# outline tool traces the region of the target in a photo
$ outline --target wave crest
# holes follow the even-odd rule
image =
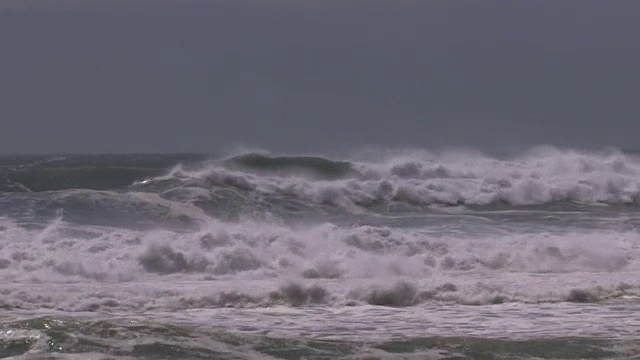
[[[301,174],[310,176],[314,178],[327,180],[348,178],[361,175],[353,168],[353,166],[350,162],[333,160],[321,157],[307,156],[279,156],[273,157],[255,153],[250,153],[230,158],[224,162],[230,168],[259,173],[284,176],[284,175]]]
[[[435,204],[480,206],[504,204],[514,206],[526,206],[565,202],[592,204],[631,204],[640,202],[640,156],[618,152],[594,153],[546,148],[510,158],[498,158],[476,153],[414,153],[364,161],[340,161],[317,157],[272,157],[256,154],[245,154],[220,162],[211,163],[196,171],[180,171],[181,184],[196,182],[199,186],[231,188],[238,191],[261,194],[267,198],[285,197],[313,204],[336,206],[351,210],[359,208],[386,210],[392,208],[423,207]]]

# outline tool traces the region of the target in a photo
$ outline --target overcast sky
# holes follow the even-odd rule
[[[243,144],[290,152],[365,145],[432,147],[452,146],[491,147],[543,144],[640,148],[640,1],[592,0],[467,0],[201,0],[0,0],[0,153],[71,152],[213,152],[225,145]]]

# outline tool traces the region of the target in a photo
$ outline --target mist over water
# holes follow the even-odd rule
[[[312,358],[368,356],[382,358],[503,358],[611,358],[639,356],[640,311],[640,156],[616,150],[589,151],[540,147],[517,153],[495,156],[467,150],[418,150],[369,149],[345,156],[290,155],[250,152],[218,158],[198,155],[138,155],[38,157],[4,157],[0,163],[0,309],[0,355],[28,358],[60,353],[99,358],[152,358],[159,356],[194,358]]]

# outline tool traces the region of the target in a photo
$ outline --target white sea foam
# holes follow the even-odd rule
[[[621,204],[636,202],[640,199],[640,158],[614,151],[600,153],[550,148],[535,149],[515,157],[501,159],[473,152],[454,152],[432,153],[421,151],[383,153],[377,158],[359,156],[360,160],[352,160],[353,167],[362,175],[356,178],[322,180],[296,176],[289,172],[284,177],[279,174],[258,173],[228,169],[215,162],[209,164],[207,168],[194,171],[175,169],[169,177],[201,179],[211,185],[228,186],[269,194],[288,195],[315,203],[337,205],[352,209],[359,206],[368,206],[377,202],[399,201],[417,205],[427,205],[435,203],[450,204],[484,205],[502,202],[513,205],[534,205],[560,201]]]
[[[6,283],[3,300],[5,306],[28,307],[54,307],[73,310],[86,309],[177,307],[213,307],[232,302],[269,305],[268,294],[287,283],[318,285],[328,292],[325,301],[340,304],[352,300],[368,302],[372,291],[381,291],[399,281],[405,281],[415,286],[416,303],[427,301],[450,301],[463,304],[489,303],[497,301],[564,301],[572,289],[601,287],[599,298],[624,295],[616,286],[626,282],[633,288],[638,288],[637,276],[640,272],[640,237],[636,231],[621,232],[612,230],[526,233],[435,234],[419,229],[364,225],[343,227],[328,223],[313,225],[289,225],[250,220],[233,223],[211,220],[197,231],[149,230],[131,230],[86,225],[81,230],[57,217],[43,229],[27,230],[4,218],[2,224],[0,256],[2,282]]]

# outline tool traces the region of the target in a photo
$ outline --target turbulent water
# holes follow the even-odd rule
[[[491,156],[470,151],[370,150],[339,158],[249,153],[219,158],[197,155],[12,156],[0,158],[0,357],[22,358],[139,359],[387,358],[410,359],[640,359],[640,155],[611,150],[589,152],[545,147],[509,155]]]

